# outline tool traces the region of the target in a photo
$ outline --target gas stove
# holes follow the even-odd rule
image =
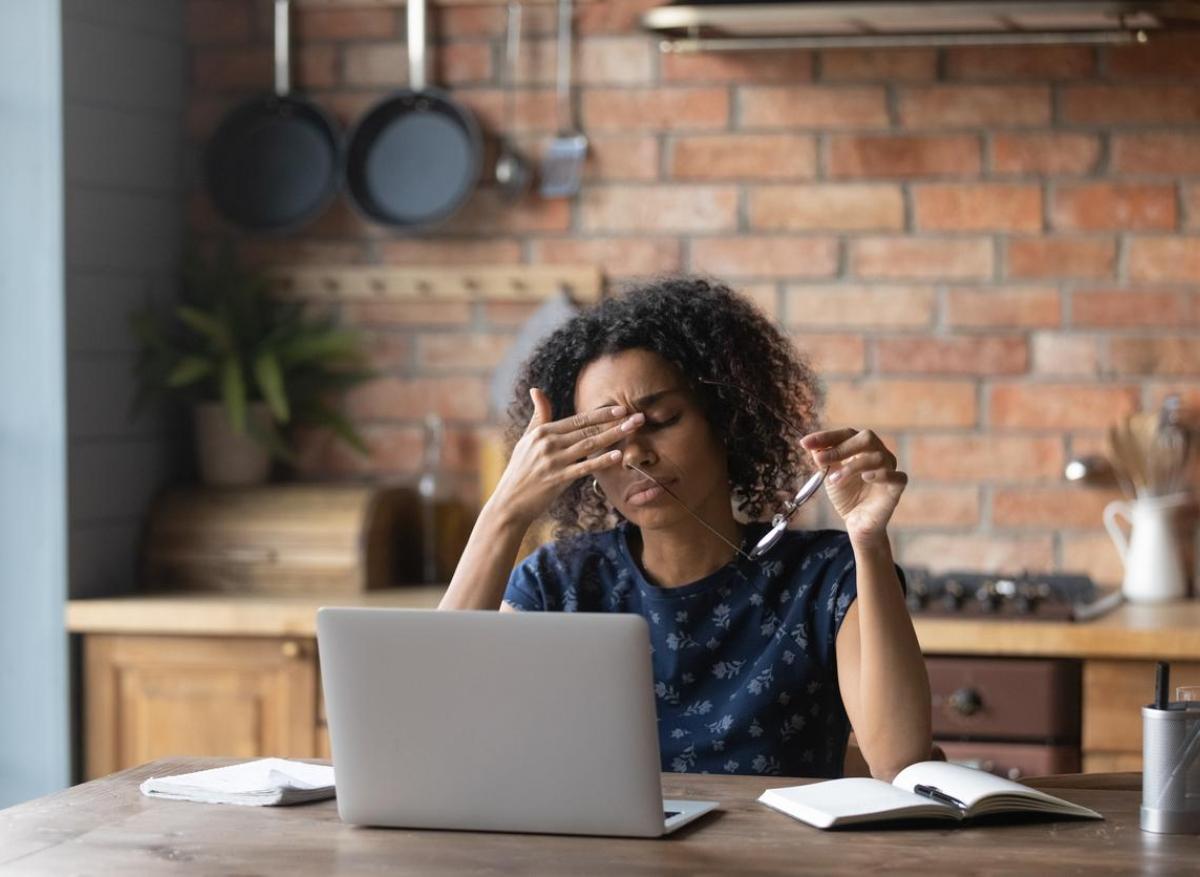
[[[1026,572],[1013,575],[952,571],[935,574],[924,568],[905,568],[908,586],[906,600],[910,614],[922,617],[948,617],[969,619],[1030,620],[1069,622],[1090,620],[1118,606],[1121,601],[1120,592],[1104,593],[1088,576],[1079,574],[1034,574]]]

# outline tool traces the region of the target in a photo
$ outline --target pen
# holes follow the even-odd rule
[[[913,789],[915,793],[954,807],[960,810],[968,810],[967,806],[960,800],[943,792],[935,786],[916,784]]]
[[[1156,674],[1156,691],[1155,708],[1161,710],[1165,710],[1169,708],[1168,698],[1169,672],[1169,663],[1161,661],[1157,663]]]

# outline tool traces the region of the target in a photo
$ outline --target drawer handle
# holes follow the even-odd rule
[[[299,657],[302,651],[300,644],[294,641],[285,641],[281,646],[281,653],[284,658],[291,659]]]
[[[949,697],[948,704],[952,710],[963,716],[970,716],[980,711],[983,706],[983,699],[975,688],[964,687],[956,690]]]

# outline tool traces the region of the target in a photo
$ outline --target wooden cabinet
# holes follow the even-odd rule
[[[84,637],[85,776],[90,779],[166,756],[197,755],[315,757],[328,754],[328,745],[318,741],[318,675],[315,642],[308,638],[279,638],[113,635],[94,634]]]

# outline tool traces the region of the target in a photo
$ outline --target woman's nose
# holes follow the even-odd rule
[[[654,465],[657,461],[657,456],[653,449],[653,443],[645,436],[640,436],[636,433],[624,441],[622,463],[627,466],[631,464],[643,467]]]

